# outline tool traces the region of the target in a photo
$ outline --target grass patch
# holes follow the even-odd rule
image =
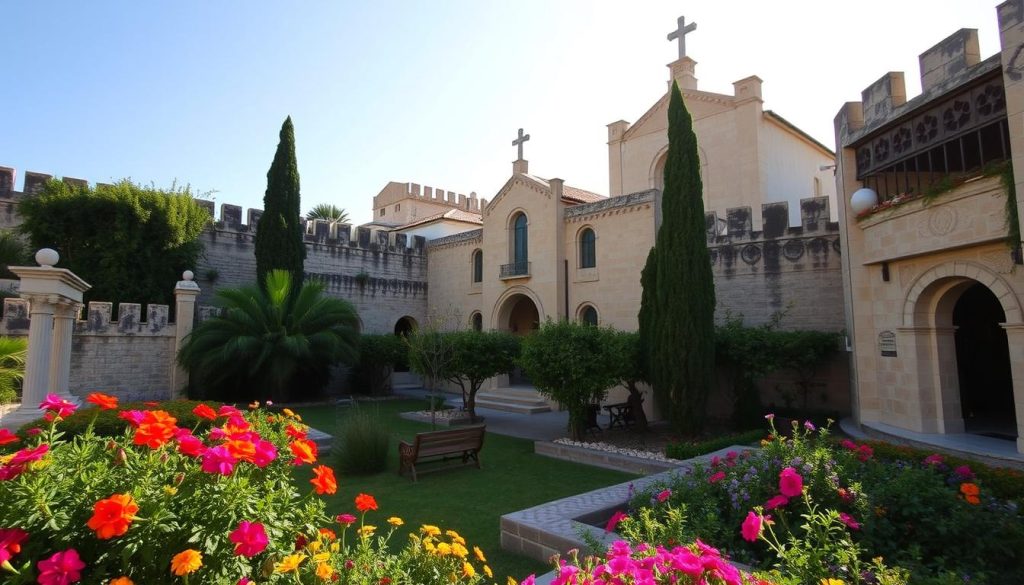
[[[470,545],[478,545],[483,549],[495,574],[495,582],[504,583],[507,575],[519,580],[531,573],[541,574],[552,569],[547,565],[525,557],[504,552],[500,548],[500,515],[583,492],[633,479],[635,475],[561,461],[533,454],[533,441],[488,433],[481,454],[482,469],[460,468],[421,475],[418,484],[398,475],[397,443],[401,440],[411,441],[416,433],[431,430],[429,424],[399,419],[398,412],[422,410],[422,400],[385,401],[376,406],[382,425],[386,427],[392,438],[386,472],[358,477],[339,474],[336,496],[325,496],[330,514],[355,513],[353,501],[358,492],[375,495],[381,508],[371,516],[377,526],[386,526],[385,519],[393,515],[401,517],[412,530],[423,524],[434,524],[457,531],[467,539]],[[329,407],[299,409],[305,423],[336,436],[341,435],[345,412]],[[306,483],[311,475],[307,466],[297,472],[297,481]],[[393,545],[405,545],[404,539],[394,538]]]
[[[348,410],[347,414],[343,416],[337,425],[340,431],[335,437],[335,444],[332,450],[332,454],[337,470],[344,473],[361,474],[379,473],[387,469],[390,439],[389,432],[375,408],[356,405]]]

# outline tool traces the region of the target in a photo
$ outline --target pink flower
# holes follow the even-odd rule
[[[243,578],[240,578],[237,584],[238,585],[250,585],[252,582],[249,578],[245,577],[241,577]]]
[[[55,413],[62,418],[66,418],[75,412],[78,406],[62,398],[55,394],[49,393],[39,405],[40,409]]]
[[[228,476],[232,474],[235,465],[237,461],[230,453],[224,445],[207,449],[202,456],[202,463],[201,467],[204,472],[211,473],[217,473],[221,475]]]
[[[202,440],[190,434],[183,434],[177,438],[179,452],[190,457],[201,457],[207,448],[202,441]]]
[[[339,523],[347,526],[353,524],[357,519],[354,515],[345,513],[347,514],[340,514],[336,516],[335,520]]]
[[[922,462],[926,465],[938,465],[943,463],[944,459],[941,455],[937,454],[933,454],[926,457]]]
[[[7,529],[0,529],[0,564],[9,561],[12,557],[20,552],[22,542],[29,536],[27,532],[19,528],[11,528]]]
[[[719,471],[708,478],[709,483],[713,484],[718,482],[724,479],[726,475],[724,471]]]
[[[142,422],[145,416],[144,412],[137,410],[130,410],[128,411],[122,411],[118,413],[118,417],[129,422],[130,425],[137,428]]]
[[[852,530],[858,530],[861,528],[861,524],[855,520],[852,516],[844,512],[839,514],[839,519],[847,526]]]
[[[39,427],[32,427],[25,431],[26,435],[33,437],[38,435],[42,433],[43,429]]]
[[[533,573],[520,582],[520,585],[535,585],[535,576]]]
[[[605,528],[605,532],[608,533],[613,532],[617,526],[620,522],[628,517],[625,513],[620,510],[616,511],[608,521]]]
[[[728,451],[726,455],[726,459],[729,460],[734,460],[738,457],[738,453],[735,451]]]
[[[711,458],[711,462],[710,462],[712,467],[716,467],[720,464],[721,460],[719,456],[716,455]]]
[[[784,495],[776,495],[767,501],[764,506],[765,510],[771,510],[777,508],[782,507],[787,505],[789,501],[788,497]]]
[[[815,431],[816,429],[815,425],[811,422],[811,421],[807,420],[804,422],[804,426],[807,431]]]
[[[25,467],[22,465],[0,465],[0,481],[6,481],[15,479],[24,472]]]
[[[762,518],[751,510],[742,524],[741,531],[742,537],[749,542],[755,542],[760,535],[762,528]]]
[[[17,435],[13,433],[9,430],[4,428],[0,428],[0,446],[16,442],[20,440]]]
[[[803,486],[803,479],[795,469],[791,467],[787,467],[780,472],[779,487],[779,491],[783,496],[792,497],[798,497],[802,494]]]
[[[269,464],[277,458],[277,451],[275,446],[272,442],[264,440],[260,440],[255,443],[255,452],[253,462],[257,467],[262,468]]]
[[[841,440],[841,446],[849,450],[853,451],[857,450],[857,444],[852,441],[848,439]]]
[[[12,459],[7,464],[11,466],[21,466],[41,459],[45,456],[49,449],[48,444],[42,444],[34,448],[26,448],[16,452]]]
[[[857,449],[858,454],[857,456],[860,461],[865,462],[873,456],[873,448],[866,444],[861,444]]]
[[[773,421],[773,420],[775,417],[776,416],[772,413],[769,413],[764,416],[765,419],[769,421]]]
[[[966,479],[974,479],[974,474],[968,465],[963,465],[955,468],[954,472],[959,478]]]
[[[229,534],[229,540],[235,544],[234,554],[249,557],[255,556],[264,550],[268,545],[268,539],[263,525],[259,523],[245,521],[241,521],[236,529]]]
[[[81,571],[85,566],[75,549],[71,548],[61,552],[57,552],[47,559],[39,562],[37,566],[39,570],[38,583],[42,585],[68,585],[81,579]]]
[[[242,417],[242,412],[234,406],[228,405],[221,405],[218,410],[218,415],[225,417]]]
[[[672,493],[670,489],[666,489],[656,494],[656,498],[659,503],[663,503],[671,497]]]

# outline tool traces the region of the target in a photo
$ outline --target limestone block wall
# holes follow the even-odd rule
[[[764,204],[761,210],[762,231],[752,231],[751,209],[747,207],[727,209],[724,219],[715,211],[707,212],[708,243],[716,286],[716,320],[721,323],[729,313],[743,315],[745,323],[752,325],[767,323],[778,311],[786,311],[781,327],[788,329],[812,329],[836,332],[844,328],[841,252],[838,224],[829,221],[829,199],[825,197],[801,199],[801,225],[789,226],[788,202]]]
[[[122,401],[167,399],[171,396],[171,373],[173,365],[175,332],[174,323],[168,321],[168,305],[149,304],[145,308],[139,303],[120,303],[116,322],[111,319],[112,304],[108,302],[90,302],[83,318],[76,321],[72,341],[70,393],[83,397],[92,392],[98,391],[118,396]],[[19,337],[27,336],[30,322],[28,301],[8,298],[4,300],[3,318],[0,322],[0,335]]]

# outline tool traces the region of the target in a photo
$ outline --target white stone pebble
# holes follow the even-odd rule
[[[666,457],[661,453],[636,449],[622,448],[602,442],[583,442],[577,441],[567,438],[560,438],[553,441],[553,443],[593,450],[613,453],[650,460],[669,462],[676,461]]]

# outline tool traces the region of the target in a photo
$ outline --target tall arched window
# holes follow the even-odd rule
[[[482,331],[482,315],[478,312],[474,312],[471,317],[471,326],[474,331]]]
[[[582,323],[589,325],[598,326],[599,323],[598,314],[595,308],[590,305],[586,305],[580,313],[580,319]]]
[[[590,228],[586,228],[580,233],[579,244],[580,255],[579,264],[580,268],[592,268],[596,266],[596,237],[594,231]]]
[[[472,283],[478,283],[482,282],[483,276],[483,259],[481,250],[475,250],[472,257]]]
[[[528,235],[527,218],[525,214],[519,212],[513,222],[513,227],[514,233],[513,240],[514,244],[513,251],[513,260],[516,264],[528,262]]]

